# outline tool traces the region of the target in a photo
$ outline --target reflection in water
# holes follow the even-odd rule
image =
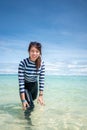
[[[31,114],[30,112],[29,114],[27,110],[27,116],[25,118],[25,114],[22,110],[20,105],[18,104],[7,104],[5,105],[0,105],[0,116],[1,114],[0,118],[1,122],[0,120],[0,128],[4,129],[5,130],[12,130],[10,129],[15,130],[15,129],[18,130],[26,130],[24,129],[28,130],[26,129],[29,128],[29,130],[32,130],[32,127],[30,126],[34,126],[32,124],[31,118]]]
[[[24,116],[27,121],[27,125],[29,126],[25,127],[25,129],[29,128],[29,130],[32,130],[32,126],[33,126],[31,118],[31,115],[33,110],[32,110],[28,108],[24,111]]]
[[[67,106],[63,104],[55,104],[54,102],[54,106],[51,106],[51,102],[48,103],[50,104],[44,107],[41,107],[37,105],[36,104],[35,110],[34,110],[31,112],[27,110],[28,111],[23,112],[23,111],[20,104],[10,104],[0,105],[0,129],[3,130],[36,130],[69,130],[87,130],[87,124],[86,126],[87,120],[87,115],[85,111],[84,115],[82,112],[81,114],[81,108],[76,111],[77,108],[74,109],[74,106],[73,109],[69,106]],[[52,107],[49,107],[50,106]]]

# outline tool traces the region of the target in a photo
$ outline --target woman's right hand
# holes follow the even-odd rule
[[[26,110],[27,107],[29,107],[29,105],[27,101],[25,100],[26,101],[22,102],[22,106],[23,110]]]

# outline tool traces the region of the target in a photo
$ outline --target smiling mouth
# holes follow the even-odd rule
[[[36,56],[32,56],[32,58],[38,58]]]

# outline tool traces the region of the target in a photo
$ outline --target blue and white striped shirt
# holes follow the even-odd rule
[[[44,87],[44,83],[45,73],[45,68],[44,61],[41,62],[41,65],[39,69],[37,71],[36,68],[35,62],[32,61],[28,58],[25,59],[19,63],[18,71],[19,85],[19,89],[20,93],[26,92],[25,91],[25,82],[36,82],[38,77],[39,79],[39,90],[43,91]]]

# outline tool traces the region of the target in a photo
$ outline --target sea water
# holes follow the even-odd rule
[[[45,106],[40,106],[40,104],[37,104],[37,99],[35,102],[35,108],[32,112],[28,119],[25,119],[24,115],[24,111],[22,110],[21,103],[19,95],[18,79],[17,75],[11,75],[7,74],[5,75],[0,75],[0,130],[47,130],[87,130],[87,76],[58,76],[50,75],[46,76],[45,81],[44,96]]]

